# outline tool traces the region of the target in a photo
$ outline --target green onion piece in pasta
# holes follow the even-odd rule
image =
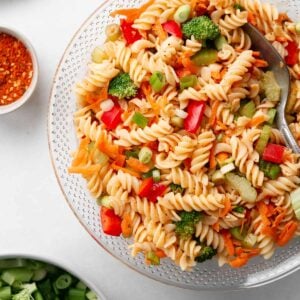
[[[268,143],[271,133],[271,126],[267,125],[264,125],[259,139],[255,147],[255,149],[261,156],[263,152]]]
[[[180,185],[172,183],[170,185],[170,189],[171,189],[173,193],[178,193],[182,194],[184,190],[184,188]]]
[[[132,118],[132,122],[136,123],[139,127],[143,128],[147,126],[148,122],[148,119],[140,113],[139,112],[135,112],[135,113]]]
[[[89,300],[97,300],[98,298],[96,294],[94,294],[96,293],[92,291],[88,291],[86,294],[86,298]]]
[[[10,300],[11,298],[11,287],[9,286],[5,286],[7,287],[1,287],[0,290],[0,299],[3,300]]]
[[[29,264],[28,263],[25,259],[19,258],[15,259],[8,259],[0,260],[0,270],[3,269],[14,268],[21,267],[25,267]]]
[[[243,230],[239,227],[232,227],[234,228],[230,228],[229,230],[232,236],[236,239],[240,241],[244,240],[247,234],[248,233],[244,230]]]
[[[55,282],[55,285],[57,289],[62,290],[68,288],[72,283],[72,278],[69,274],[65,273],[67,274],[63,274],[58,277]]]
[[[94,63],[99,63],[97,64],[104,62],[102,61],[108,58],[106,54],[100,47],[96,47],[93,51],[91,55],[91,58]]]
[[[300,34],[300,22],[297,22],[295,28],[297,33]]]
[[[80,281],[76,284],[76,288],[79,289],[86,290],[87,288],[86,284],[81,281]]]
[[[86,294],[84,290],[74,288],[70,288],[68,291],[68,298],[66,299],[73,300],[85,300],[85,294]]]
[[[116,41],[121,35],[121,31],[119,25],[115,24],[110,24],[106,27],[105,31],[107,38],[110,41]]]
[[[252,118],[255,113],[256,109],[254,101],[251,100],[246,103],[242,105],[241,106],[239,110],[239,114],[242,116],[249,117],[247,118]]]
[[[36,300],[44,300],[44,299],[41,293],[37,290],[37,292],[36,290],[33,294],[33,299]]]
[[[216,62],[218,58],[218,54],[217,50],[213,49],[209,49],[205,48],[206,49],[202,49],[192,56],[191,59],[194,64],[198,66],[208,65]]]
[[[245,208],[241,206],[237,206],[232,209],[234,212],[240,213],[243,213],[245,210]]]
[[[177,116],[173,116],[170,121],[171,125],[179,128],[183,128],[184,124],[184,119],[181,118]]]
[[[188,20],[191,10],[191,6],[187,4],[185,5],[183,5],[178,8],[174,15],[174,20],[179,23],[183,23]]]
[[[47,270],[45,268],[42,268],[34,270],[34,275],[33,273],[32,281],[40,281],[44,279],[47,275]]]
[[[150,263],[152,265],[159,265],[160,263],[160,258],[154,253],[156,252],[151,251],[147,253],[146,258]]]
[[[228,44],[228,43],[225,37],[221,35],[219,35],[214,41],[215,46],[217,50],[222,50],[223,46]]]
[[[245,240],[241,241],[242,246],[246,248],[254,248],[254,247],[257,242],[257,236],[251,233],[248,233],[244,239]]]
[[[166,82],[164,74],[158,71],[155,71],[151,76],[149,81],[152,88],[155,92],[159,92],[163,89],[166,84]]]
[[[156,182],[160,182],[161,178],[160,171],[158,169],[155,169],[152,171],[152,175],[154,182],[158,183]]]
[[[275,122],[274,121],[277,111],[275,108],[272,108],[268,110],[267,114],[269,118],[267,122],[270,126],[271,125]]]
[[[279,175],[281,171],[281,169],[279,165],[274,163],[268,162],[264,160],[261,159],[259,162],[259,169],[264,172],[264,175],[269,178],[273,180],[278,178]]]
[[[97,200],[97,204],[101,206],[103,206],[107,208],[111,208],[111,197],[109,196],[101,196],[103,197],[99,197]]]
[[[195,75],[188,75],[186,76],[185,76],[181,78],[180,79],[180,90],[182,90],[189,87],[194,87],[197,83],[197,76]]]
[[[147,172],[142,174],[142,178],[145,179],[153,177],[153,173],[155,170],[160,171],[158,169],[154,168],[152,169]]]
[[[212,182],[216,184],[217,185],[226,183],[225,182],[225,177],[223,173],[219,170],[216,170],[212,175],[212,179],[211,177]]]
[[[139,152],[140,150],[138,149],[134,149],[130,150],[126,150],[125,153],[126,158],[131,158],[129,157],[137,158],[137,160],[139,156]]]
[[[153,153],[151,149],[147,147],[142,147],[139,153],[138,158],[142,163],[147,164],[150,162],[152,157]]]

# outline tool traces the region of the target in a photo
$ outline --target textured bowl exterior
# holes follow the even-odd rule
[[[130,1],[124,0],[109,0],[96,10],[80,28],[67,48],[58,67],[55,77],[49,105],[48,134],[50,151],[53,164],[59,184],[69,205],[80,222],[94,239],[111,254],[133,269],[151,278],[164,283],[184,288],[197,290],[212,289],[229,290],[253,287],[269,283],[300,269],[300,238],[296,239],[286,247],[277,250],[271,260],[255,259],[248,265],[240,269],[233,269],[227,266],[219,268],[215,260],[199,264],[190,272],[183,272],[169,260],[163,260],[161,265],[157,267],[145,266],[143,256],[132,258],[128,249],[129,241],[122,238],[116,238],[103,234],[99,220],[99,209],[95,201],[90,195],[86,187],[86,183],[80,176],[68,174],[67,169],[71,162],[70,153],[76,148],[77,144],[73,122],[73,114],[76,109],[75,99],[73,89],[75,83],[83,76],[92,49],[104,41],[104,27],[115,20],[108,15],[117,8],[137,6],[141,4],[143,0],[134,0]],[[281,11],[289,11],[290,17],[297,19],[300,14],[300,0],[293,0],[285,1],[271,1],[277,5]]]

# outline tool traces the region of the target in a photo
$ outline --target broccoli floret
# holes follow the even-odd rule
[[[37,290],[37,287],[35,283],[30,283],[32,284],[24,284],[19,287],[22,289],[19,293],[12,296],[12,300],[31,300],[32,298],[31,294]]]
[[[135,96],[137,92],[137,87],[135,86],[128,73],[121,73],[111,80],[109,86],[109,91],[108,89],[109,94],[117,97],[121,99],[127,98],[129,99]]]
[[[181,237],[179,238],[186,239],[192,237],[195,232],[195,225],[203,218],[203,214],[199,212],[195,211],[189,212],[184,211],[179,214],[181,220],[177,222],[175,222],[176,227],[175,229],[175,233]]]
[[[214,249],[210,246],[203,246],[200,251],[200,252],[199,256],[196,257],[196,261],[200,263],[201,263],[207,260],[212,259],[212,257],[216,255],[217,251],[218,250]]]
[[[194,18],[193,19],[185,23],[182,28],[183,33],[186,38],[191,38],[189,37],[194,36],[195,39],[200,40],[214,40],[220,35],[220,31],[218,26],[215,24],[213,22],[209,17],[205,16],[202,16]]]

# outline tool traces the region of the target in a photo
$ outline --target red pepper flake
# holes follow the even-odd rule
[[[31,82],[33,74],[33,67],[32,60],[30,54],[22,42],[10,35],[4,33],[0,33],[0,105],[6,105],[11,103],[15,101],[21,97],[25,92],[28,88]]]

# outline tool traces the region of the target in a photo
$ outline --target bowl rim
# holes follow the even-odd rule
[[[37,56],[34,48],[31,43],[25,35],[14,28],[10,26],[8,26],[4,24],[0,24],[0,33],[5,33],[12,36],[21,41],[29,52],[32,60],[33,68],[33,74],[31,82],[28,88],[25,92],[20,98],[9,104],[5,105],[0,105],[0,115],[3,114],[9,113],[19,108],[20,107],[29,100],[33,93],[37,85],[38,80],[39,76],[39,66]]]
[[[84,283],[93,291],[99,296],[101,300],[105,300],[108,299],[104,296],[103,292],[98,289],[96,285],[89,280],[85,279],[84,279],[79,275],[77,271],[75,271],[67,265],[67,263],[55,258],[55,259],[51,258],[51,257],[38,254],[32,254],[20,252],[11,252],[13,253],[5,254],[5,253],[0,255],[0,260],[9,259],[15,259],[19,258],[28,259],[44,262],[53,265],[62,269],[73,275],[77,278]]]
[[[96,16],[99,11],[113,0],[104,0],[85,20],[74,33],[66,47],[60,59],[54,74],[53,77],[48,103],[47,133],[48,141],[48,146],[51,162],[55,176],[65,200],[78,221],[100,247],[124,265],[125,265],[130,269],[157,282],[165,284],[165,285],[189,290],[202,291],[235,291],[249,289],[263,286],[284,278],[300,270],[300,262],[288,270],[287,270],[270,278],[264,279],[256,283],[250,283],[247,285],[243,285],[219,287],[215,286],[205,287],[198,288],[194,286],[187,286],[186,284],[179,282],[172,282],[163,278],[159,278],[149,272],[144,271],[135,267],[126,260],[122,260],[119,256],[107,249],[93,234],[85,223],[80,218],[68,199],[68,197],[62,185],[55,162],[53,154],[53,145],[51,141],[51,123],[53,118],[51,105],[55,89],[56,79],[64,61],[65,60],[70,49],[80,32],[84,31],[86,25]],[[143,0],[144,3],[147,0]]]

